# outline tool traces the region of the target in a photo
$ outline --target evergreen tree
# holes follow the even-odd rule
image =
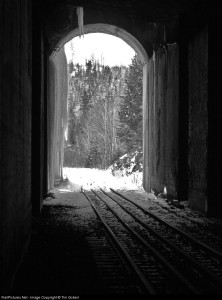
[[[142,89],[143,91],[142,82],[142,75],[143,77],[142,68],[142,63],[137,55],[135,55],[132,60],[132,62],[126,75],[126,80],[125,78],[126,86],[125,94],[122,98],[122,101],[120,105],[120,109],[119,116],[121,126],[119,127],[118,131],[118,135],[121,141],[125,143],[128,151],[134,150],[142,145]]]
[[[80,109],[82,112],[83,118],[85,118],[86,117],[88,112],[92,105],[91,102],[91,98],[89,94],[90,93],[85,90],[87,89],[84,89],[83,92],[82,97],[81,95]]]

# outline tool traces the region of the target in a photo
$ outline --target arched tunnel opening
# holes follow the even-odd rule
[[[178,198],[178,189],[181,194],[178,182],[179,167],[178,160],[178,125],[178,83],[178,45],[175,43],[160,47],[153,55],[150,60],[142,44],[130,34],[122,29],[114,26],[100,23],[101,24],[92,24],[84,26],[84,30],[86,34],[92,32],[101,32],[111,34],[121,38],[134,48],[143,66],[143,81],[142,85],[143,111],[143,142],[141,146],[143,146],[143,186],[147,192],[152,192],[157,195],[167,190],[169,198]],[[57,155],[61,156],[54,159],[54,163],[57,164],[55,177],[62,177],[62,168],[64,152],[64,137],[60,137],[60,133],[55,135],[61,140],[55,144],[62,149],[57,149]],[[63,97],[67,99],[67,92],[64,92],[63,85],[55,94],[56,100],[50,94],[51,102],[55,102],[62,103],[60,109],[56,109],[60,114],[64,114],[64,108],[66,101]],[[79,29],[77,28],[71,32],[57,44],[56,49],[51,56],[52,59],[61,56],[63,49],[59,50],[70,37],[74,37],[79,35]],[[67,123],[67,116],[64,115],[63,119],[58,120],[62,124],[58,125],[65,130],[64,124]],[[62,70],[65,61],[57,62],[57,68]],[[64,84],[62,80],[55,76],[55,80],[57,80],[57,84]],[[107,162],[102,161],[103,167],[108,167]],[[186,194],[180,200],[187,200]],[[53,176],[50,177],[52,187]],[[48,148],[53,147],[51,142]],[[126,136],[127,132],[121,132]],[[138,135],[134,132],[135,138]],[[89,141],[89,131],[87,140]],[[151,174],[151,170],[154,170],[153,174]],[[79,156],[76,152],[76,158]],[[53,87],[56,83],[51,84]],[[130,136],[130,131],[127,135]]]
[[[191,81],[192,73],[189,69],[198,58],[199,64],[204,64],[205,72],[199,72],[200,68],[197,66],[198,71],[203,77],[202,81],[206,82],[207,63],[207,48],[201,48],[202,54],[195,53],[198,43],[207,44],[207,29],[204,24],[198,25],[201,29],[201,34],[194,44],[190,43],[189,56],[185,33],[183,37],[177,33],[183,30],[183,19],[178,17],[168,23],[160,23],[150,22],[144,32],[143,24],[135,23],[133,29],[127,28],[127,17],[120,18],[122,25],[117,26],[112,24],[118,23],[114,17],[107,15],[108,24],[103,22],[104,16],[99,15],[90,8],[84,8],[84,29],[85,33],[96,32],[108,33],[121,38],[134,48],[139,55],[143,63],[143,187],[148,192],[153,192],[157,195],[166,189],[170,199],[188,200],[191,207],[206,214],[210,213],[209,198],[204,186],[207,180],[207,175],[198,176],[199,173],[206,174],[207,162],[207,140],[205,136],[207,129],[206,94],[199,86],[199,81]],[[60,90],[56,90],[54,86],[59,77],[59,72],[53,64],[62,47],[72,37],[79,35],[79,24],[67,26],[65,19],[69,15],[75,13],[76,22],[78,23],[77,9],[72,10],[68,5],[60,8],[48,17],[45,26],[45,34],[48,40],[48,47],[46,56],[42,57],[49,70],[42,75],[50,77],[49,82],[45,81],[43,96],[47,98],[59,96]],[[54,176],[62,178],[62,168],[63,146],[59,140],[53,147],[52,136],[47,136],[42,146],[44,161],[44,166],[42,170],[42,175],[46,180],[41,179],[39,184],[44,195],[48,189],[53,186]],[[48,131],[47,135],[54,135],[50,118],[58,118],[54,113],[49,116],[54,105],[50,99],[47,104],[41,103],[48,111],[42,122]],[[188,97],[197,105],[195,96],[203,98],[203,107],[199,110],[203,116],[201,124],[196,125],[192,109],[194,105],[187,102]],[[52,151],[55,151],[55,147],[62,147],[57,152],[57,157],[54,162],[55,170],[51,163]],[[33,201],[33,210],[39,211],[41,207],[41,200],[39,205],[39,200]],[[57,28],[56,21],[59,17],[61,21],[61,29]],[[197,153],[193,149],[201,144],[202,150]],[[33,191],[37,194],[35,190],[36,183],[33,179]],[[62,126],[63,128],[66,121],[64,118]],[[64,91],[60,98],[68,92]],[[91,20],[97,21],[94,25]],[[202,136],[196,132],[202,132]],[[64,80],[64,75],[60,81]],[[50,81],[55,81],[51,85]]]
[[[116,27],[104,24],[95,24],[84,27],[84,39],[82,43],[90,39],[93,47],[97,41],[101,43],[109,43],[112,51],[109,64],[104,64],[104,59],[97,55],[100,61],[95,59],[95,52],[83,60],[81,65],[78,60],[74,65],[72,60],[65,62],[64,46],[58,52],[52,54],[50,64],[55,64],[58,75],[56,83],[50,82],[53,88],[49,88],[50,103],[53,103],[52,112],[48,112],[53,120],[53,114],[59,114],[60,118],[55,117],[54,121],[59,123],[60,133],[56,127],[54,136],[60,141],[52,143],[52,139],[48,139],[48,148],[50,149],[51,163],[49,167],[56,168],[55,174],[50,180],[52,188],[54,177],[61,178],[67,177],[67,172],[72,172],[68,167],[96,168],[108,171],[92,175],[90,182],[99,185],[99,177],[109,176],[110,185],[112,180],[111,174],[121,176],[131,175],[131,181],[139,182],[142,187],[143,145],[143,99],[147,99],[146,91],[143,82],[143,74],[145,70],[145,63],[148,59],[144,49],[131,35]],[[79,35],[78,30],[74,30],[59,44],[61,45],[72,36],[72,52],[69,57],[76,56],[75,41],[81,43],[74,37]],[[85,187],[78,176],[78,170],[72,170],[77,172],[76,176],[69,174],[72,178],[72,189],[80,190]],[[121,56],[129,56],[128,65],[118,62]],[[120,38],[122,37],[129,42],[139,54],[138,54]],[[68,83],[60,78],[65,78],[68,69]],[[54,155],[60,151],[61,159]],[[51,94],[53,89],[57,89],[57,94]],[[61,171],[65,165],[65,176]],[[58,107],[53,111],[55,102]],[[66,52],[70,51],[66,43]],[[118,58],[112,56],[115,51]],[[68,135],[64,143],[64,134]],[[57,151],[54,145],[59,145]],[[58,91],[57,84],[62,92]],[[115,44],[120,47],[115,49]],[[69,88],[69,92],[63,90]],[[101,33],[91,34],[98,31]],[[117,37],[113,37],[114,32]],[[105,59],[108,59],[106,54]]]
[[[29,0],[2,0],[0,14],[1,37],[0,83],[1,156],[0,244],[1,282],[3,295],[20,293],[29,294],[77,293],[128,294],[164,294],[185,293],[202,294],[221,293],[221,226],[222,206],[219,198],[221,187],[221,145],[217,142],[221,132],[221,100],[220,77],[216,71],[220,71],[221,44],[218,38],[220,34],[220,10],[218,1],[187,0],[183,1],[112,1],[82,0],[78,1],[56,0],[33,1]],[[142,189],[134,194],[115,190],[105,190],[75,193],[66,190],[61,193],[55,186],[64,177],[63,168],[65,146],[64,133],[67,123],[67,61],[64,51],[65,43],[81,34],[96,33],[108,34],[120,38],[133,48],[143,65],[143,148],[143,164]],[[101,219],[94,209],[99,208],[104,220],[109,220],[108,212],[117,206],[117,198],[128,205],[117,209],[123,217],[131,209],[128,219],[134,227],[132,212],[141,210],[137,222],[146,221],[146,230],[159,231],[163,223],[168,228],[154,238],[149,232],[149,240],[139,238],[143,246],[139,246],[134,240],[123,241],[125,246],[118,245],[114,238],[105,236]],[[181,246],[188,251],[181,261],[182,249],[174,255],[164,251],[177,251]],[[166,272],[152,264],[156,259],[166,268]],[[122,228],[111,225],[121,239]],[[154,273],[165,279],[159,286],[157,278],[152,277]],[[179,230],[170,235],[168,230],[171,225]],[[188,231],[190,236],[187,245],[182,238]],[[143,253],[149,241],[149,255],[137,255]],[[102,209],[104,198],[111,207]],[[198,248],[198,253],[189,249],[189,243],[194,243],[193,250]],[[133,254],[138,259],[137,264],[131,263]],[[138,252],[127,256],[125,249]],[[148,269],[140,269],[144,264],[149,265]],[[123,257],[127,257],[126,263],[121,263]],[[163,244],[155,244],[160,238]],[[137,205],[133,210],[130,205]],[[117,258],[119,250],[121,258]],[[73,265],[76,271],[73,275]]]

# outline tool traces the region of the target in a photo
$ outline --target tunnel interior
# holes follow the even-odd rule
[[[1,282],[5,291],[10,291],[16,270],[29,241],[31,229],[31,218],[40,214],[44,197],[53,186],[55,179],[63,177],[62,168],[64,141],[64,129],[67,122],[66,105],[67,93],[67,80],[65,76],[66,61],[63,48],[64,43],[79,33],[78,17],[76,12],[78,7],[83,7],[84,16],[83,23],[85,32],[104,32],[120,37],[134,48],[140,55],[144,63],[143,72],[143,186],[148,193],[152,189],[159,194],[166,185],[169,196],[181,200],[188,200],[190,207],[210,217],[222,218],[222,206],[219,198],[221,187],[220,177],[221,171],[221,147],[218,140],[221,135],[220,123],[221,109],[221,100],[220,78],[218,74],[221,53],[219,5],[218,1],[162,1],[102,1],[87,0],[77,1],[59,0],[53,1],[1,0],[0,21],[1,34],[0,43],[1,55],[0,72],[1,108],[1,238]]]

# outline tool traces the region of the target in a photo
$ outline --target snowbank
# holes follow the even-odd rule
[[[117,177],[113,176],[110,169],[106,170],[93,169],[87,168],[69,168],[65,167],[67,168],[63,168],[64,178],[67,178],[69,182],[68,185],[70,190],[77,192],[84,190],[97,189],[101,188],[106,189],[110,187],[117,189],[132,190],[136,190],[142,187],[142,172],[138,172],[127,176]]]

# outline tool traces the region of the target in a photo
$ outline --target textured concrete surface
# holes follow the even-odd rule
[[[208,151],[208,147],[207,143],[208,139],[208,68],[208,28],[206,27],[189,43],[189,57],[188,55],[189,62],[189,151],[188,155],[189,173],[189,193],[188,195],[191,208],[207,213],[207,195],[208,185],[207,181]]]
[[[24,0],[18,1],[12,1],[1,1],[0,20],[1,35],[0,40],[0,122],[0,205],[0,277],[0,284],[3,290],[10,289],[15,271],[26,247],[30,236],[31,220],[31,52],[30,29],[31,24],[29,6],[28,1]]]
[[[148,107],[147,109],[148,115],[144,117],[147,118],[147,126],[145,129],[145,135],[149,136],[144,152],[144,168],[146,173],[144,175],[144,188],[150,193],[149,187],[154,190],[156,194],[163,192],[165,186],[168,194],[177,199],[178,156],[178,72],[178,45],[175,44],[155,51],[153,57],[149,60],[148,83]]]
[[[68,84],[67,65],[67,61],[63,47],[55,56],[54,59],[50,58],[49,63],[49,78],[48,111],[47,110],[48,116],[48,136],[47,140],[48,144],[48,155],[47,153],[48,161],[47,167],[48,177],[48,189],[53,188],[54,184],[54,178],[60,178],[63,176],[62,171],[63,167],[64,147],[65,132],[67,125],[67,102]]]

